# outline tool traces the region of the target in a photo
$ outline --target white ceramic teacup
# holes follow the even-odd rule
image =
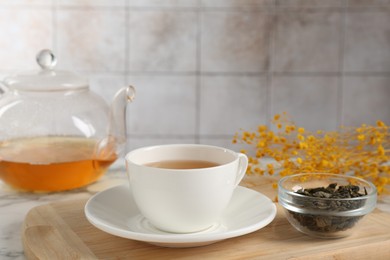
[[[222,215],[223,211],[228,205],[234,190],[244,176],[248,163],[246,155],[223,148],[214,146],[191,144],[172,144],[147,147],[134,150],[126,154],[126,166],[133,197],[140,211],[149,222],[157,228],[165,231],[177,233],[187,233],[200,231],[212,226]],[[145,165],[151,163],[165,161],[186,161],[184,160],[207,161],[219,165],[205,168],[177,169],[159,168],[155,166]]]

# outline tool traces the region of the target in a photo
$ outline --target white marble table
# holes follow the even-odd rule
[[[17,260],[25,259],[23,252],[23,248],[21,240],[21,228],[24,219],[29,210],[36,206],[58,201],[78,199],[86,198],[100,191],[110,187],[128,182],[124,167],[116,167],[111,170],[97,182],[84,188],[72,191],[46,194],[21,193],[13,190],[0,181],[0,260]]]

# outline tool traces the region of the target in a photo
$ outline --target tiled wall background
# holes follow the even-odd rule
[[[207,143],[230,147],[233,134],[241,128],[250,129],[269,122],[273,114],[287,111],[298,124],[310,129],[334,130],[340,125],[359,125],[363,123],[374,123],[379,118],[390,125],[390,0],[95,0],[0,0],[0,76],[27,69],[37,69],[35,54],[41,49],[51,47],[58,57],[58,68],[75,71],[89,77],[92,89],[109,101],[120,87],[130,83],[137,87],[137,100],[129,107],[128,123],[129,149],[145,145],[165,143]]]

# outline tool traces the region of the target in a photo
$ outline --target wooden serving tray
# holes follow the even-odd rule
[[[288,222],[281,208],[278,204],[278,213],[273,222],[264,228],[244,236],[229,239],[206,246],[191,248],[167,248],[155,246],[147,243],[116,237],[99,230],[90,224],[84,216],[84,206],[87,200],[78,200],[52,203],[34,208],[26,216],[22,230],[22,239],[26,257],[30,259],[274,259],[390,259],[390,214],[376,210],[364,218],[356,229],[355,233],[347,238],[328,240],[311,238],[296,231]],[[276,193],[271,187],[272,178],[256,176],[247,176],[242,185],[258,191],[274,199]]]

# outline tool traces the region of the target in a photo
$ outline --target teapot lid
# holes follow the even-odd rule
[[[36,57],[36,61],[41,68],[41,70],[37,72],[31,72],[23,73],[8,77],[4,79],[4,84],[8,87],[12,89],[24,90],[31,91],[58,91],[79,89],[88,88],[88,80],[71,72],[54,70],[57,60],[55,56],[51,50],[45,49],[39,52]]]

